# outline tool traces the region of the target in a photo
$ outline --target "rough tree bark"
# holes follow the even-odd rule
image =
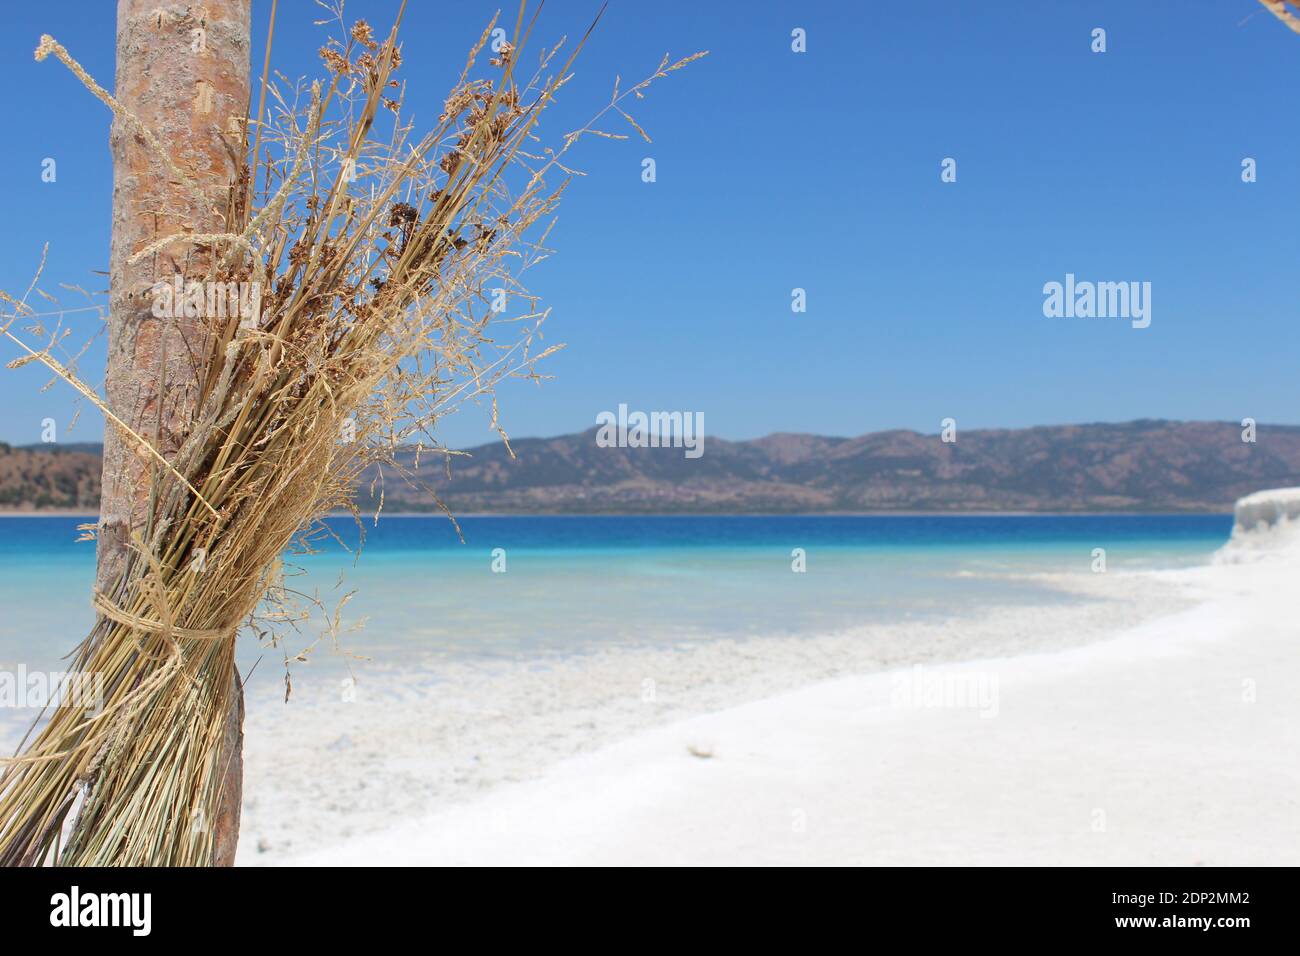
[[[157,280],[206,279],[211,258],[207,248],[179,242],[134,265],[128,258],[151,241],[178,232],[217,233],[228,231],[222,217],[243,156],[243,124],[249,101],[251,0],[207,0],[191,3],[150,0],[118,0],[115,96],[169,151],[177,168],[192,177],[211,201],[203,204],[179,184],[134,128],[119,117],[114,120],[110,141],[114,167],[110,261],[110,313],[106,395],[112,411],[169,457],[175,453],[192,418],[205,333],[204,319],[154,318],[150,289]],[[132,532],[144,529],[149,509],[152,466],[110,427],[105,434],[97,580],[105,590],[118,573]],[[230,676],[237,688],[227,723],[224,762],[228,768],[221,810],[216,821],[213,865],[231,865],[237,841],[242,784],[242,694],[237,673]]]

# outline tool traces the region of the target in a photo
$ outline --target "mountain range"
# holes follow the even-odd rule
[[[1237,498],[1261,488],[1300,485],[1300,426],[1259,425],[1254,442],[1243,441],[1243,428],[1234,423],[1145,420],[1131,422],[959,431],[954,442],[904,429],[849,438],[783,433],[741,442],[706,437],[703,456],[688,459],[681,448],[600,447],[596,429],[561,437],[513,440],[514,459],[500,442],[469,449],[466,455],[445,456],[425,450],[419,455],[418,486],[405,481],[391,468],[373,469],[358,494],[366,505],[382,485],[385,511],[435,511],[434,494],[455,513],[783,513],[921,511],[946,512],[1226,512]],[[0,510],[96,509],[99,486],[98,445],[0,446]],[[413,448],[398,455],[405,468],[413,467],[418,454]]]

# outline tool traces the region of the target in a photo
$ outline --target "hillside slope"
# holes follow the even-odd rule
[[[783,433],[740,443],[706,437],[703,457],[688,459],[682,449],[598,447],[595,430],[552,438],[513,441],[515,460],[499,442],[448,459],[426,450],[420,457],[417,488],[389,468],[372,470],[362,488],[363,502],[382,487],[386,511],[434,511],[433,492],[455,512],[614,513],[913,511],[1230,511],[1234,500],[1259,489],[1300,484],[1300,426],[1260,426],[1256,443],[1242,443],[1240,427],[1234,423],[1139,421],[1124,423],[961,431],[955,444],[911,431],[886,431],[848,438]],[[100,467],[93,446],[12,448],[0,444],[0,509],[95,507]],[[416,457],[413,450],[400,456],[404,466],[413,467]]]

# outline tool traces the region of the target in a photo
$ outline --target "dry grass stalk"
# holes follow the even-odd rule
[[[1300,17],[1288,7],[1288,0],[1259,0],[1260,3],[1268,9],[1282,22],[1294,32],[1300,33]],[[1293,4],[1300,10],[1300,4]]]
[[[198,238],[222,252],[205,282],[263,282],[259,315],[209,318],[198,414],[177,454],[164,461],[145,436],[131,435],[142,454],[157,456],[150,523],[112,589],[95,595],[97,626],[74,654],[77,671],[103,677],[103,711],[68,705],[55,708],[24,754],[9,762],[0,781],[0,864],[203,865],[211,858],[213,818],[223,777],[217,762],[233,672],[236,631],[253,620],[264,596],[283,594],[279,557],[296,542],[306,545],[325,513],[354,507],[351,493],[364,469],[376,463],[408,481],[394,454],[403,446],[437,447],[431,433],[439,418],[467,399],[489,399],[505,377],[538,377],[535,364],[556,348],[537,349],[543,314],[520,284],[520,274],[547,254],[540,224],[552,213],[569,178],[563,154],[585,134],[608,135],[594,125],[652,82],[701,55],[661,65],[645,81],[615,94],[594,120],[552,149],[537,145],[536,124],[564,81],[582,42],[564,59],[561,44],[543,52],[530,76],[518,75],[532,23],[521,4],[510,45],[480,65],[495,19],[477,42],[434,130],[416,139],[403,114],[397,24],[382,42],[360,20],[322,51],[330,79],[310,88],[267,76],[256,121],[247,171],[224,210],[231,234]],[[101,400],[45,348],[27,354],[75,384],[120,427]],[[53,40],[43,39],[38,55],[54,52],[112,109],[120,109]],[[507,319],[490,308],[497,288],[528,304],[527,314]],[[545,182],[556,169],[566,174],[558,188]],[[31,313],[25,298],[14,302],[16,314]]]

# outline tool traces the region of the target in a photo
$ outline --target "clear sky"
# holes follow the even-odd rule
[[[969,0],[828,2],[613,0],[549,129],[562,134],[604,102],[617,72],[629,82],[651,72],[661,56],[710,49],[710,56],[655,86],[634,113],[655,142],[586,140],[575,161],[589,174],[570,189],[551,243],[560,253],[531,275],[530,285],[553,309],[548,340],[567,342],[543,388],[518,383],[501,392],[503,422],[513,437],[580,431],[608,408],[703,411],[709,435],[743,439],[781,430],[847,435],[900,426],[935,433],[946,416],[969,428],[1162,417],[1300,423],[1300,118],[1294,108],[1300,41],[1253,0]],[[7,3],[0,39],[0,112],[8,141],[0,156],[0,288],[21,294],[46,240],[51,248],[47,280],[106,289],[111,177],[107,113],[60,64],[31,58],[41,32],[54,34],[107,86],[112,87],[114,3],[106,0]],[[404,41],[409,108],[431,118],[495,3],[411,0]],[[1126,319],[1045,318],[1043,286],[1070,273],[1082,280],[1151,282],[1151,327],[1135,330]],[[0,441],[36,443],[46,416],[65,426],[75,405],[71,390],[30,368],[0,372]],[[281,0],[275,62],[288,75],[318,71],[319,9],[309,0]],[[543,36],[579,35],[598,6],[597,0],[548,0],[540,20]],[[487,410],[469,407],[447,422],[442,439],[460,447],[490,440]],[[395,0],[348,0],[347,9],[385,31]],[[98,440],[103,425],[89,407],[66,440]],[[82,367],[92,383],[102,380],[102,337]],[[270,0],[254,0],[257,64]],[[84,340],[96,332],[85,314],[67,318]],[[791,52],[791,30],[806,29],[807,53]],[[43,158],[57,159],[57,182],[41,182]],[[807,312],[791,312],[793,288],[807,289]],[[641,182],[641,160],[656,159],[657,182]],[[940,182],[940,163],[957,160],[957,182]],[[1242,183],[1243,158],[1256,160],[1258,182]],[[1106,53],[1091,52],[1093,28],[1106,29]]]

